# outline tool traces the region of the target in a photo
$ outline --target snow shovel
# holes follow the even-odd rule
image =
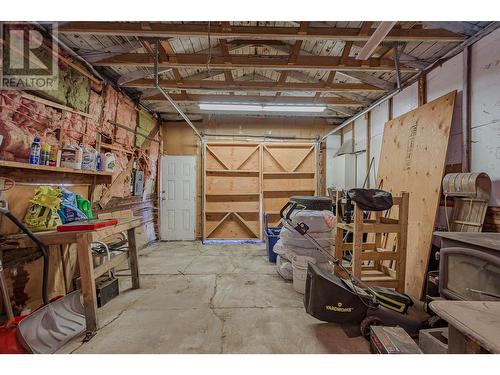
[[[86,327],[84,309],[80,299],[80,292],[76,291],[53,301],[49,301],[48,294],[49,252],[48,247],[38,238],[21,222],[9,211],[7,202],[0,197],[0,213],[2,213],[25,233],[37,246],[43,256],[42,300],[44,305],[18,322],[17,329],[17,339],[24,347],[29,352],[37,354],[50,354],[55,352],[72,339],[84,331]]]

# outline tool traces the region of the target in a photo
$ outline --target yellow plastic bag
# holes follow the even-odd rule
[[[58,213],[61,203],[60,195],[62,190],[58,187],[45,186],[41,186],[35,189],[35,196],[30,200],[31,204],[28,209],[24,219],[25,224],[33,231],[43,231],[55,229],[57,226],[62,224],[61,220]]]

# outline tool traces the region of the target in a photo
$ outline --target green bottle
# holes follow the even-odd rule
[[[80,194],[76,195],[77,206],[79,210],[83,212],[87,217],[89,219],[93,219],[93,213],[92,213],[90,201],[85,199],[80,195],[78,195]]]

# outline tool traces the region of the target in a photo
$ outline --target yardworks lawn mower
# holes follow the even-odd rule
[[[5,279],[3,273],[3,268],[0,261],[0,289],[3,299],[3,304],[8,320],[0,328],[0,354],[19,354],[24,353],[47,354],[53,353],[74,337],[84,331],[86,326],[83,306],[80,300],[80,294],[78,290],[59,298],[50,301],[48,294],[49,260],[49,248],[9,211],[7,201],[2,199],[2,192],[14,187],[14,181],[0,177],[0,212],[24,232],[37,246],[43,257],[42,295],[43,305],[27,316],[14,316]]]
[[[308,314],[322,321],[350,325],[359,325],[359,331],[365,338],[369,338],[371,325],[400,326],[413,336],[417,336],[420,329],[428,327],[429,316],[420,302],[412,300],[409,296],[388,288],[376,286],[368,286],[349,272],[343,264],[342,259],[335,258],[328,250],[324,248],[308,233],[309,228],[304,222],[294,222],[292,213],[296,210],[304,210],[304,206],[294,201],[292,197],[288,203],[281,209],[280,215],[284,223],[295,230],[307,239],[324,255],[329,258],[336,267],[340,268],[343,278],[326,271],[311,263],[308,264],[304,305]]]

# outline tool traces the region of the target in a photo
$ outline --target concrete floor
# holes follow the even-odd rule
[[[302,296],[293,290],[292,284],[283,280],[276,272],[275,265],[267,262],[265,245],[204,245],[198,242],[164,242],[154,244],[140,253],[141,289],[131,290],[128,270],[119,270],[121,295],[99,310],[101,328],[90,342],[82,344],[80,336],[61,349],[62,353],[368,353],[368,344],[362,337],[348,338],[340,326],[320,322],[306,314],[302,302]]]

